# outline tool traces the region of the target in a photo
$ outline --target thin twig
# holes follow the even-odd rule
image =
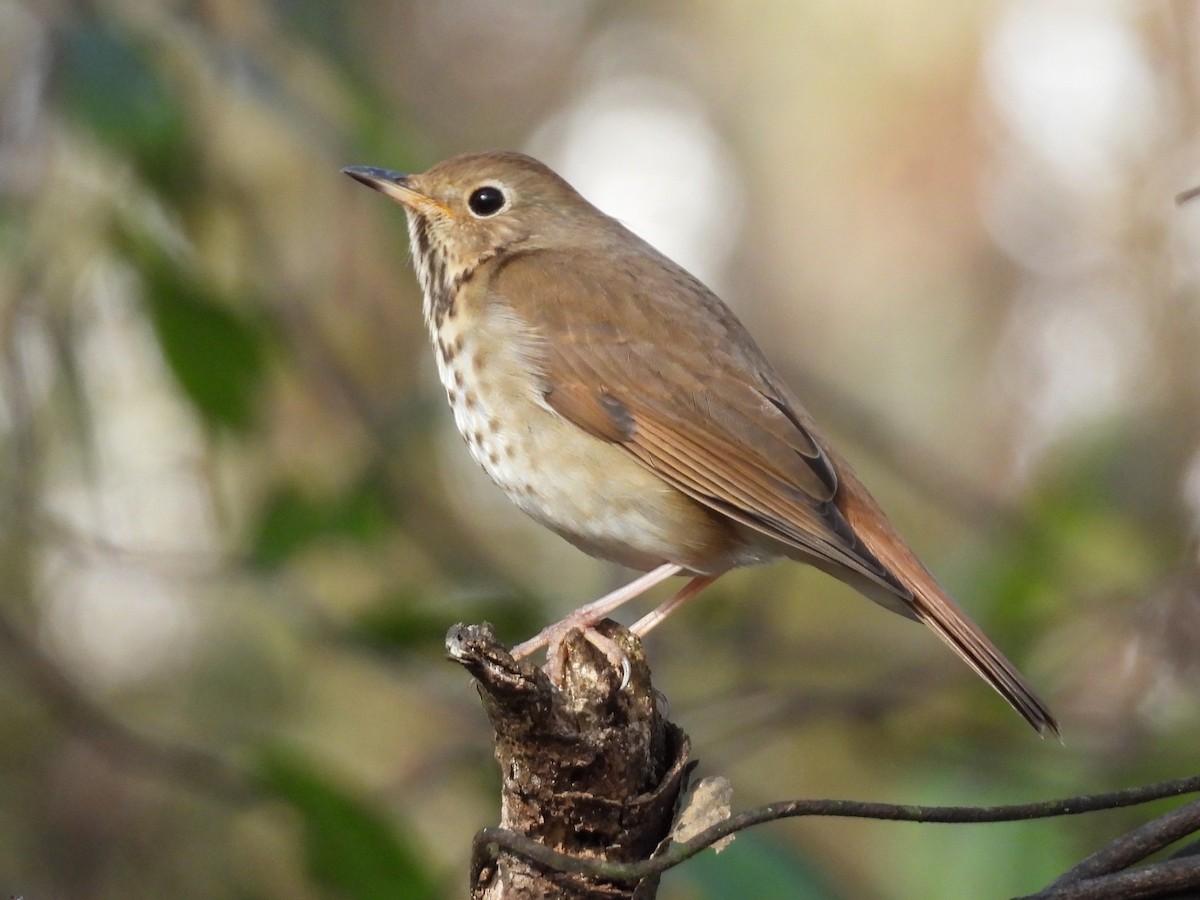
[[[1188,858],[1167,861],[1088,879],[1059,887],[1052,886],[1044,891],[1017,900],[1133,900],[1156,897],[1182,897],[1181,891],[1200,887],[1200,859]],[[1194,897],[1194,893],[1190,892],[1185,896]]]
[[[1177,194],[1175,198],[1175,203],[1178,205],[1182,205],[1190,201],[1200,195],[1200,186],[1194,187]]]
[[[782,819],[812,816],[860,818],[927,823],[961,824],[1039,819],[1126,807],[1174,796],[1200,792],[1200,775],[1117,791],[1023,804],[988,807],[958,807],[901,805],[871,802],[803,799],[766,805],[733,816],[707,829],[688,842],[676,844],[659,857],[632,864],[608,863],[602,865],[556,852],[523,836],[498,828],[483,829],[476,837],[476,846],[494,854],[503,849],[526,856],[539,864],[568,872],[593,875],[612,880],[634,880],[661,873],[685,861],[725,837],[753,826]]]
[[[1055,888],[1125,869],[1178,840],[1200,829],[1200,800],[1195,800],[1126,833],[1079,863],[1056,880],[1050,887]]]

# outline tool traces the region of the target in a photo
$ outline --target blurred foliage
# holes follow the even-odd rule
[[[469,462],[435,383],[400,211],[338,174],[349,163],[415,170],[458,151],[501,145],[543,153],[607,209],[662,241],[717,284],[795,383],[826,386],[805,396],[930,564],[1045,693],[1065,724],[1066,746],[1039,743],[930,637],[797,565],[732,574],[652,638],[655,677],[707,769],[732,779],[738,808],[798,795],[971,805],[1087,792],[1194,771],[1200,586],[1195,535],[1200,496],[1198,214],[1169,200],[1196,179],[1194,9],[1001,0],[974,5],[771,2],[749,17],[743,5],[449,0],[38,3],[0,1],[0,625],[0,839],[0,890],[33,898],[460,896],[474,829],[496,821],[496,775],[483,719],[461,671],[438,660],[450,624],[490,619],[514,642],[620,578],[519,517]],[[1149,810],[1097,818],[986,828],[927,829],[859,821],[786,823],[699,858],[665,879],[662,897],[952,897],[1031,891]],[[219,790],[204,772],[237,771],[254,790]],[[1079,91],[1041,130],[1028,125],[1068,89]],[[1066,61],[1060,68],[1012,68],[1018,58]],[[1043,107],[1015,106],[1027,90]]]
[[[758,835],[746,834],[738,837],[730,847],[719,854],[704,854],[696,858],[694,865],[670,873],[665,880],[668,890],[677,889],[683,895],[700,900],[719,900],[751,894],[758,900],[787,900],[792,897],[808,900],[832,900],[840,895],[826,884],[819,862],[808,860],[802,851],[777,844]]]
[[[181,97],[174,94],[162,70],[156,65],[150,46],[140,46],[129,32],[103,20],[81,23],[62,32],[61,60],[57,68],[57,88],[66,115],[111,147],[112,151],[132,165],[148,185],[170,197],[184,199],[202,161]]]
[[[235,312],[235,308],[212,287],[157,248],[150,247],[144,241],[133,247],[131,255],[142,283],[142,295],[164,359],[198,413],[209,423],[245,431],[255,420],[255,402],[260,394],[266,369],[267,335],[262,326]]]
[[[415,588],[381,599],[350,624],[345,633],[346,638],[364,647],[387,653],[436,649],[439,653],[449,626],[447,620],[436,603]],[[534,611],[537,605],[533,597],[506,597],[483,598],[461,605],[455,613],[461,621],[468,623],[489,622],[505,633],[518,635],[535,633],[545,626]]]
[[[281,485],[262,503],[259,520],[251,544],[253,561],[269,569],[283,565],[301,548],[323,538],[339,536],[351,541],[367,542],[380,537],[388,527],[388,514],[380,501],[381,487],[376,481],[366,481],[335,497],[322,500],[306,497],[293,486]]]
[[[307,867],[316,882],[339,896],[356,900],[402,900],[434,896],[436,884],[419,849],[403,841],[396,826],[370,804],[352,797],[329,781],[319,769],[297,758],[291,751],[277,750],[267,754],[263,760],[261,780],[268,792],[290,804],[303,818]]]

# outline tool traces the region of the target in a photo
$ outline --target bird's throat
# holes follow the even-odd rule
[[[408,227],[414,268],[423,294],[423,312],[425,321],[432,333],[438,331],[448,315],[452,315],[455,300],[457,279],[448,272],[446,257],[427,218],[408,210]]]

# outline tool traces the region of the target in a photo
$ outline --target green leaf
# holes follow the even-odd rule
[[[314,767],[293,752],[277,748],[266,752],[262,761],[260,780],[266,791],[287,803],[299,813],[304,827],[305,856],[309,873],[318,884],[350,900],[421,900],[437,895],[436,881],[413,843],[376,808],[333,783]]]
[[[263,506],[252,542],[252,559],[259,565],[269,569],[280,565],[297,552],[320,538],[331,536],[347,537],[363,542],[375,539],[386,531],[388,523],[388,513],[381,496],[381,488],[369,477],[342,494],[328,499],[311,498],[290,485],[280,486]]]
[[[233,304],[210,284],[146,240],[132,241],[133,259],[143,277],[145,302],[164,357],[183,391],[208,423],[246,432],[255,420],[256,403],[266,370],[267,331],[262,324],[235,310]]]
[[[171,196],[186,193],[195,179],[197,151],[178,91],[172,90],[156,67],[154,55],[135,41],[131,35],[110,24],[88,24],[71,29],[59,73],[59,87],[67,114],[131,161],[146,180]]]

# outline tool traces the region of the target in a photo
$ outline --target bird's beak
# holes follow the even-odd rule
[[[444,205],[411,187],[406,174],[376,167],[358,166],[342,168],[342,172],[363,184],[376,190],[399,203],[407,209],[422,213],[436,212],[446,216],[452,216],[451,211]]]

